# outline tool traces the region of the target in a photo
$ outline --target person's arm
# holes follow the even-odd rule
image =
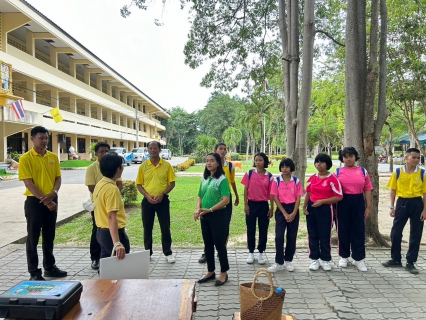
[[[95,187],[95,185],[89,185],[87,186],[90,193],[93,194]]]
[[[273,198],[277,207],[284,216],[285,217],[289,214],[287,213],[279,200],[279,197],[277,195],[273,195]]]
[[[143,186],[141,184],[137,184],[137,188],[139,191],[150,203],[155,204],[157,203],[156,199],[151,195],[147,193]]]
[[[239,202],[239,197],[237,189],[235,182],[233,182],[232,181],[231,186],[235,195],[235,197],[234,206],[238,206]]]
[[[309,213],[307,209],[307,208],[309,201],[311,192],[306,192],[304,200],[303,209],[303,211],[305,215],[309,215]]]
[[[109,229],[114,246],[116,243],[120,243],[120,244],[116,246],[116,255],[119,260],[124,259],[125,257],[125,249],[123,245],[121,244],[118,232],[118,230],[117,211],[110,211],[108,214]]]
[[[197,197],[197,202],[196,209],[194,213],[194,219],[195,221],[199,220],[199,218],[201,210],[201,204],[202,200],[200,196]]]
[[[372,191],[370,190],[365,190],[364,193],[365,200],[366,206],[365,211],[365,215],[364,215],[367,220],[371,214],[372,196]]]
[[[122,191],[123,185],[123,181],[122,180],[118,180],[117,179],[116,184],[120,192]]]
[[[269,200],[270,204],[270,208],[268,212],[268,215],[269,219],[273,217],[274,209],[274,196],[272,195],[270,195]]]
[[[342,200],[342,198],[337,196],[335,196],[325,199],[315,201],[312,205],[312,207],[318,207],[322,205],[329,204],[333,204],[338,202]]]
[[[230,198],[229,196],[223,196],[221,201],[213,206],[213,207],[206,209],[208,208],[202,208],[200,213],[199,216],[201,217],[206,214],[213,212],[220,209],[229,204]]]
[[[57,195],[54,191],[53,191],[54,190],[59,191],[61,184],[61,176],[57,176],[55,179],[54,186],[52,191],[50,193],[45,195],[41,198],[40,199],[43,204],[47,206],[49,204],[50,204]]]
[[[165,195],[166,195],[174,189],[175,185],[175,181],[171,181],[173,182],[170,182],[166,189],[161,194],[156,197],[155,198],[157,202],[157,203],[161,203]]]
[[[297,196],[297,197],[294,208],[293,212],[290,214],[286,220],[288,221],[286,222],[292,222],[294,219],[299,209],[300,202],[301,198],[301,196]]]
[[[396,191],[395,189],[391,189],[390,192],[390,207],[393,207],[393,209],[390,209],[390,213],[389,213],[391,217],[394,217],[395,215],[395,210],[394,206],[396,197]]]
[[[248,203],[248,187],[246,186],[244,186],[244,211],[246,215],[249,215],[250,213],[250,209]]]
[[[36,198],[40,199],[45,196],[44,195],[38,188],[34,183],[32,178],[28,178],[30,179],[24,179],[23,181],[25,186]]]
[[[423,195],[423,201],[424,207],[422,212],[421,215],[420,219],[421,221],[425,221],[426,219],[426,193],[424,194]]]

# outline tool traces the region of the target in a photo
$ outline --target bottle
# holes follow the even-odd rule
[[[282,293],[283,291],[284,290],[280,287],[279,286],[276,290],[276,293]]]

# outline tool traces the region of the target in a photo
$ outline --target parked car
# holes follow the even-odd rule
[[[133,155],[132,153],[128,153],[126,148],[118,147],[114,147],[110,149],[110,152],[115,152],[122,157],[123,157],[124,161],[127,165],[128,166],[130,166],[131,161],[133,157]]]
[[[172,156],[172,154],[170,150],[171,149],[162,149],[160,155],[160,156],[162,159],[171,160]]]
[[[133,155],[132,163],[141,163],[145,161],[146,160],[147,148],[145,147],[142,147],[138,148],[134,148],[131,152]]]

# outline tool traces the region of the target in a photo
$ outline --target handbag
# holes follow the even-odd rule
[[[282,310],[285,293],[285,289],[277,293],[277,287],[273,285],[272,275],[264,268],[260,268],[256,273],[252,282],[239,284],[239,288],[241,309],[241,320],[256,320],[260,319],[265,320],[280,320],[282,315]],[[269,279],[269,284],[259,283],[258,279],[260,275],[264,275]]]
[[[90,212],[94,211],[95,207],[95,205],[91,199],[90,197],[87,201],[82,203],[83,209],[88,211]]]

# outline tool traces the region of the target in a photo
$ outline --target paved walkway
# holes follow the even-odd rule
[[[417,264],[421,272],[417,275],[412,275],[402,268],[388,269],[381,266],[380,262],[388,259],[388,250],[368,250],[367,257],[368,271],[363,273],[350,266],[343,270],[336,266],[339,259],[335,251],[333,255],[334,263],[333,270],[329,272],[308,270],[309,261],[307,257],[307,249],[298,249],[294,260],[295,272],[280,271],[274,274],[274,283],[287,291],[282,313],[294,315],[297,320],[310,319],[426,319],[426,306],[424,302],[426,294],[426,262],[422,257]],[[240,311],[238,283],[251,282],[258,265],[249,265],[245,262],[247,255],[246,249],[231,249],[229,251],[230,269],[228,283],[220,287],[215,287],[213,281],[197,286],[198,307],[195,319],[232,319],[233,312]],[[157,248],[150,265],[150,278],[169,279],[183,278],[190,279],[200,278],[206,271],[206,265],[197,262],[202,250],[198,248],[174,248],[177,260],[175,264],[168,264]],[[0,248],[0,293],[6,290],[20,281],[28,279],[24,245],[13,244]],[[97,273],[90,268],[89,248],[60,247],[56,246],[55,251],[58,266],[68,271],[68,279],[79,280],[97,278]],[[266,252],[267,264],[274,262],[274,252]],[[267,282],[266,278],[261,281]]]

